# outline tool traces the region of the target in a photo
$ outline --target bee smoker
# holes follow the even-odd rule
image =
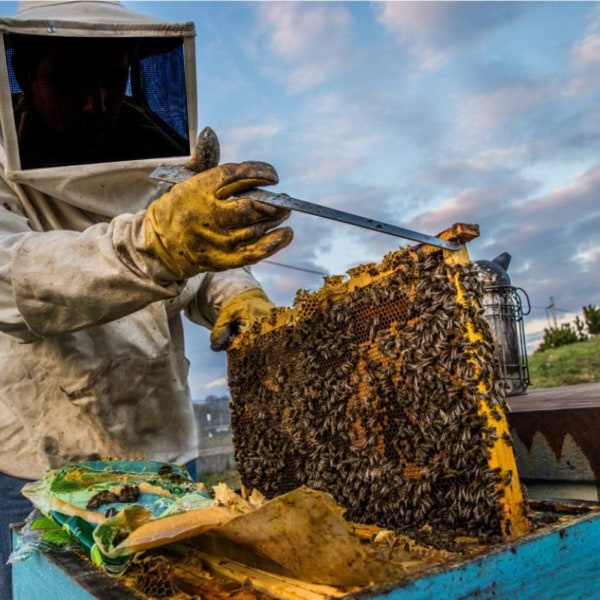
[[[474,262],[479,272],[479,276],[484,286],[484,294],[482,300],[482,307],[484,311],[484,317],[490,326],[495,347],[494,351],[505,396],[513,396],[525,394],[530,381],[528,368],[523,318],[531,309],[528,296],[523,289],[512,286],[507,270],[512,256],[505,252],[491,260],[479,260]],[[528,307],[524,313],[522,295]]]

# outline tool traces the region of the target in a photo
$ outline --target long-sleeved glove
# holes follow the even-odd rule
[[[149,206],[144,217],[145,241],[146,250],[161,260],[176,279],[184,279],[201,272],[226,270],[253,264],[275,253],[289,244],[294,236],[290,227],[275,228],[288,218],[290,211],[265,204],[246,197],[228,198],[258,186],[278,183],[277,173],[271,165],[261,162],[244,162],[224,164],[210,169],[174,186]]]
[[[267,315],[270,311],[275,306],[260,288],[251,288],[231,298],[223,304],[211,332],[210,341],[212,350],[223,350],[228,347],[233,337],[242,331],[251,321]]]

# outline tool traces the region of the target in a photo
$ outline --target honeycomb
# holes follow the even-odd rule
[[[425,540],[443,547],[459,536],[471,536],[482,542],[496,542],[526,533],[529,527],[505,415],[505,404],[498,378],[492,336],[481,310],[482,284],[464,246],[455,253],[428,246],[409,247],[386,255],[380,264],[361,265],[344,276],[326,277],[323,287],[315,292],[299,291],[291,308],[278,308],[240,335],[228,353],[228,378],[230,387],[235,457],[243,488],[258,490],[270,498],[303,485],[331,493],[352,522],[374,524],[423,538],[424,532],[436,531],[435,538]],[[475,226],[457,225],[440,236],[465,242],[476,234]]]

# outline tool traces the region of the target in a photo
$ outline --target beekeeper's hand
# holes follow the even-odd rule
[[[278,182],[277,173],[270,164],[259,162],[245,162],[237,164],[224,164],[205,171],[173,187],[148,207],[144,220],[146,250],[162,261],[176,279],[186,279],[200,272],[221,271],[253,264],[275,253],[289,244],[293,236],[291,228],[286,227],[274,229],[289,217],[290,211],[272,206],[244,197],[228,200],[231,196],[240,194],[257,186],[271,185]]]
[[[245,291],[238,295],[231,298],[223,304],[211,332],[210,341],[212,350],[226,350],[234,337],[241,332],[254,320],[267,315],[275,306],[260,288],[254,288]]]

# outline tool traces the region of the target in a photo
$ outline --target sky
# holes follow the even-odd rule
[[[479,224],[480,236],[467,245],[471,260],[491,259],[506,251],[512,256],[508,274],[531,310],[524,320],[529,353],[542,341],[544,327],[573,322],[584,306],[600,304],[600,2],[193,2],[125,2],[129,8],[177,22],[195,22],[199,127],[211,126],[220,137],[222,162],[262,160],[275,165],[281,182],[271,190],[432,235],[458,222]],[[320,289],[324,274],[343,274],[350,268],[366,262],[379,262],[386,253],[413,242],[295,212],[288,221],[296,236],[289,247],[252,269],[269,296],[278,306],[290,306],[298,289]],[[207,331],[187,322],[187,352],[191,362],[190,381],[194,400],[227,394],[225,354],[210,351]],[[13,16],[17,2],[0,2],[0,16]]]

